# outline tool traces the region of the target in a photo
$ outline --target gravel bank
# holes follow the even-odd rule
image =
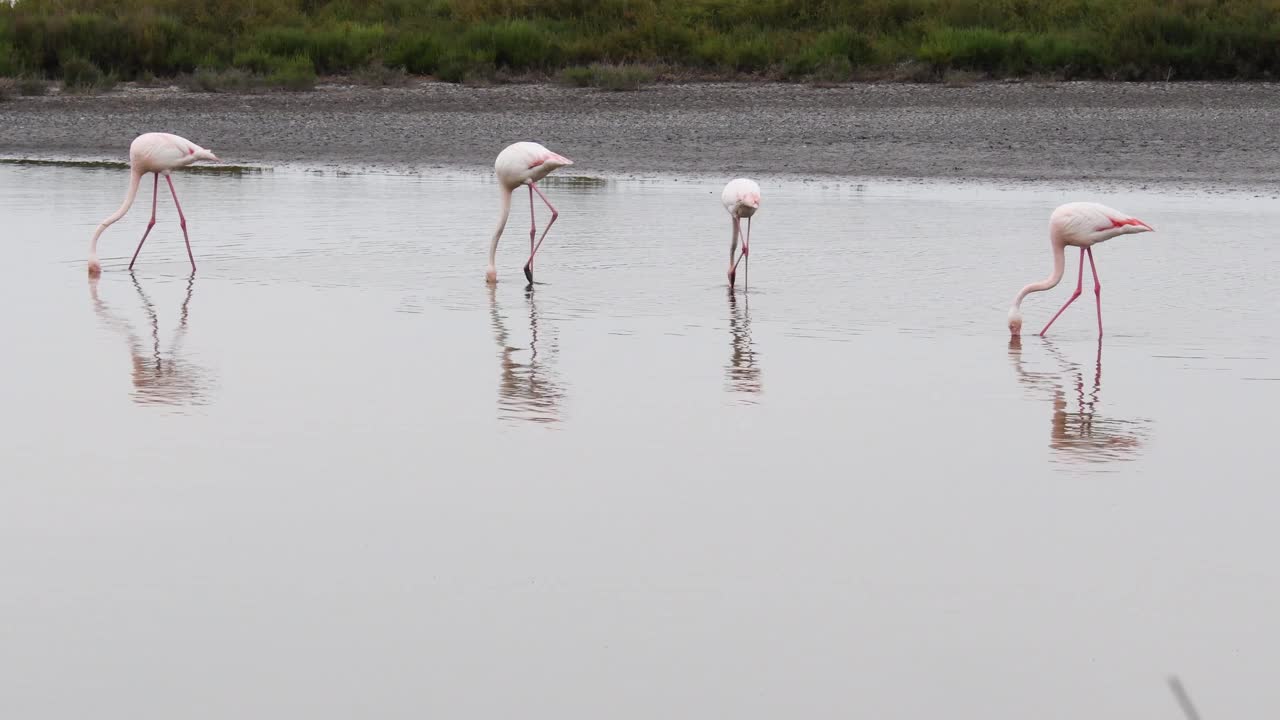
[[[825,89],[783,84],[699,84],[660,86],[626,94],[544,85],[510,85],[485,88],[429,83],[389,90],[327,85],[312,93],[275,93],[245,96],[198,94],[169,89],[130,88],[106,95],[18,98],[0,105],[0,157],[123,159],[130,139],[145,130],[170,130],[208,146],[229,162],[311,168],[344,167],[412,171],[435,167],[487,170],[500,147],[516,139],[535,139],[575,159],[578,174],[621,177],[714,173],[826,177],[977,178],[1027,180],[1083,180],[1133,184],[1271,185],[1280,182],[1280,155],[1275,136],[1280,123],[1280,85],[1203,83],[1130,84],[1082,83],[983,83],[957,88],[934,85],[865,84]]]

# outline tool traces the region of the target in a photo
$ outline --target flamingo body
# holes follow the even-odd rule
[[[159,176],[165,176],[178,211],[193,271],[195,266],[187,234],[185,218],[182,213],[170,175],[172,170],[188,166],[202,160],[221,162],[213,152],[177,135],[154,132],[140,135],[131,143],[129,152],[131,179],[125,200],[119,209],[100,223],[92,236],[88,260],[88,270],[91,276],[100,274],[101,268],[97,253],[97,243],[103,232],[127,213],[135,199],[142,176],[149,172],[155,174],[152,217],[129,266],[131,270],[144,241],[155,223]]]
[[[531,224],[530,237],[531,253],[524,270],[527,279],[532,283],[532,265],[534,256],[559,214],[536,184],[556,169],[573,165],[573,161],[548,149],[540,144],[532,142],[516,142],[503,149],[495,160],[495,173],[500,189],[500,215],[491,243],[486,281],[491,284],[496,283],[496,249],[509,217],[513,192],[522,185],[528,185],[530,189],[530,204]],[[533,196],[535,191],[552,212],[551,218],[535,245],[536,221],[534,217]]]
[[[1019,291],[1009,312],[1008,325],[1011,335],[1020,335],[1022,324],[1021,303],[1028,294],[1051,289],[1059,283],[1065,271],[1065,248],[1069,246],[1081,248],[1081,265],[1076,291],[1039,333],[1043,336],[1056,319],[1081,294],[1084,263],[1087,256],[1095,281],[1095,294],[1098,304],[1098,324],[1100,337],[1102,333],[1100,301],[1101,286],[1092,255],[1092,246],[1121,235],[1150,232],[1154,229],[1137,218],[1099,203],[1089,202],[1072,202],[1057,207],[1050,216],[1049,227],[1054,266],[1050,276],[1044,280],[1027,285]]]
[[[722,192],[721,201],[727,211],[736,218],[748,218],[754,215],[759,208],[761,200],[761,193],[758,184],[750,179],[739,178],[729,182]]]
[[[761,197],[760,188],[755,181],[744,178],[738,178],[729,182],[722,191],[721,202],[731,217],[732,235],[729,260],[728,281],[731,289],[735,284],[737,263],[749,258],[749,245],[750,219],[760,209]],[[735,260],[735,257],[739,236],[743,237],[743,254]],[[745,236],[742,232],[741,221],[744,217],[747,221],[747,230]]]

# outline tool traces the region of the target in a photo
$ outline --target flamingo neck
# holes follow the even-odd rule
[[[489,266],[491,269],[496,267],[496,251],[499,240],[505,228],[511,208],[513,190],[502,186],[501,190],[500,211],[496,227],[491,242],[489,254]]]
[[[92,237],[89,252],[90,261],[97,261],[97,245],[99,238],[106,228],[118,221],[127,213],[135,199],[143,172],[131,168],[131,180],[126,196],[121,206],[116,211],[101,222],[97,227]]]
[[[1041,281],[1028,284],[1019,291],[1013,303],[1012,311],[1016,312],[1020,310],[1020,306],[1025,297],[1032,292],[1039,292],[1051,289],[1057,285],[1063,276],[1065,268],[1065,245],[1055,240],[1052,244],[1053,260],[1053,270],[1049,277]]]

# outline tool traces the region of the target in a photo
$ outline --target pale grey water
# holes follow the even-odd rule
[[[1103,195],[1044,185],[764,182],[765,204],[754,225],[749,290],[731,299],[723,288],[729,224],[717,201],[722,179],[546,187],[562,214],[537,261],[540,285],[526,295],[522,273],[528,197],[518,195],[492,296],[482,281],[496,190],[473,176],[176,175],[200,270],[192,281],[168,196],[134,277],[124,268],[149,214],[149,190],[104,239],[105,272],[95,289],[82,263],[91,230],[123,197],[126,171],[0,166],[5,262],[0,290],[4,424],[0,442],[0,718],[803,717],[1178,718],[1164,674],[1180,673],[1206,717],[1266,717],[1280,710],[1280,642],[1273,414],[1280,392],[1275,316],[1280,202],[1264,196],[1131,191]],[[1050,270],[1045,225],[1051,207],[1066,199],[1098,199],[1144,218],[1158,233],[1114,240],[1097,249],[1108,335],[1099,347],[1089,291],[1043,341],[1032,335],[1011,349],[1003,323],[1012,293]],[[1070,253],[1064,284],[1027,302],[1027,331],[1035,331],[1069,295],[1078,257]]]

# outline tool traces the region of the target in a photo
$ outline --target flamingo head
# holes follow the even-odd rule
[[[488,266],[486,273],[486,283],[491,286],[498,284],[497,283],[497,279],[496,268],[493,266]]]
[[[91,255],[88,259],[88,273],[90,277],[98,277],[101,273],[101,266],[99,260],[96,255]]]
[[[1020,336],[1023,322],[1022,316],[1018,308],[1015,307],[1010,310],[1008,317],[1008,328],[1012,337],[1016,337]]]

